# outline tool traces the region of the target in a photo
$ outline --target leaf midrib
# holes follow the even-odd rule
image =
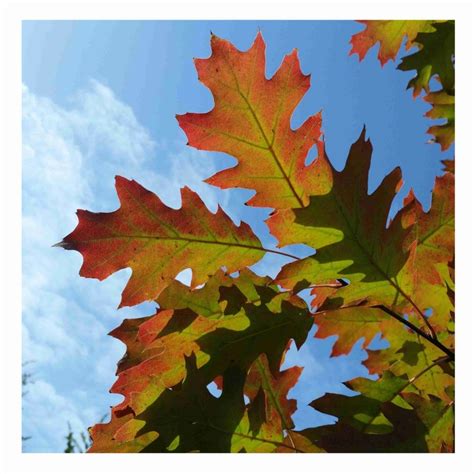
[[[420,316],[424,318],[422,311],[418,307],[414,301],[405,292],[398,284],[396,281],[394,282],[372,257],[372,256],[365,248],[359,240],[358,235],[352,227],[351,223],[348,217],[347,217],[341,204],[337,197],[336,193],[332,191],[331,195],[345,223],[347,228],[352,236],[352,241],[356,243],[366,258],[369,263],[382,275],[384,279],[398,291],[413,307],[420,315]]]
[[[439,232],[445,227],[450,227],[454,228],[454,216],[451,217],[445,221],[441,221],[436,228],[432,229],[431,231],[426,234],[422,238],[418,240],[418,245],[429,245],[424,243],[426,242],[426,241]]]
[[[277,156],[275,151],[271,142],[268,138],[258,117],[255,111],[246,95],[241,90],[239,82],[231,64],[225,56],[225,60],[231,72],[235,82],[237,92],[244,101],[248,108],[265,142],[266,147],[272,156],[282,176],[287,183],[292,193],[296,199],[300,208],[305,207],[303,202],[293,185],[290,179]]]
[[[269,393],[271,400],[277,411],[281,419],[282,423],[284,429],[288,429],[291,427],[287,426],[283,410],[276,395],[270,380],[268,379],[266,371],[259,357],[256,361],[259,371],[265,385],[264,389]]]
[[[212,245],[223,245],[233,247],[240,247],[250,249],[258,250],[264,252],[273,250],[269,249],[265,249],[260,246],[231,242],[220,241],[216,240],[196,239],[185,237],[166,237],[151,235],[115,235],[117,236],[103,237],[83,240],[79,241],[82,243],[86,243],[98,241],[103,241],[121,239],[136,240],[148,240],[171,241],[183,241],[191,243],[200,243]]]
[[[285,447],[299,452],[303,453],[305,452],[297,448],[288,445],[283,442],[277,441],[255,436],[247,435],[237,431],[231,431],[220,427],[215,425],[208,419],[205,422],[189,418],[185,416],[174,416],[171,414],[168,415],[169,418],[177,420],[177,422],[184,422],[192,423],[206,427],[206,428],[215,430],[228,435],[241,437],[247,439],[259,441],[277,446]]]

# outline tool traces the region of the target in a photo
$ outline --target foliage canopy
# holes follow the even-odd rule
[[[216,105],[207,113],[189,113],[176,117],[193,148],[228,153],[237,159],[237,166],[217,172],[206,181],[222,188],[247,188],[257,191],[247,205],[274,208],[267,223],[280,248],[290,244],[307,244],[317,253],[285,264],[275,279],[255,275],[249,268],[267,252],[289,255],[285,251],[265,249],[246,223],[236,226],[220,207],[213,215],[194,192],[183,188],[181,209],[169,209],[158,197],[134,181],[116,177],[120,208],[108,214],[78,210],[79,226],[58,245],[83,254],[82,276],[103,279],[122,268],[131,267],[133,273],[122,295],[121,306],[129,306],[154,299],[159,307],[152,316],[126,320],[110,334],[126,344],[126,353],[118,364],[117,379],[111,390],[125,399],[112,409],[111,420],[91,427],[92,452],[449,452],[454,450],[454,169],[452,162],[434,184],[431,209],[425,213],[413,192],[406,197],[401,210],[387,223],[392,202],[401,187],[401,169],[394,169],[369,196],[368,181],[372,149],[364,130],[349,151],[345,169],[337,172],[325,152],[320,112],[310,117],[295,131],[290,126],[291,115],[309,87],[309,76],[302,74],[296,50],[287,55],[272,79],[265,78],[265,43],[260,32],[249,50],[241,53],[230,42],[211,35],[212,56],[195,61],[200,81],[211,90]],[[352,37],[352,52],[363,58],[371,46],[380,41],[379,58],[382,64],[395,57],[405,36],[419,51],[404,58],[398,69],[417,71],[408,86],[434,105],[428,116],[448,119],[446,124],[429,128],[444,150],[454,140],[454,21],[364,21],[366,29]],[[297,382],[303,367],[280,368],[292,340],[300,348],[313,324],[317,325],[316,338],[338,335],[332,355],[347,354],[361,337],[366,347],[378,332],[390,343],[387,349],[369,350],[365,365],[377,379],[357,378],[345,383],[358,394],[351,397],[329,393],[311,403],[312,408],[338,417],[336,424],[296,431],[292,419],[297,404],[287,394]],[[174,279],[185,268],[193,269],[190,288]],[[315,144],[318,158],[305,166],[306,155]],[[311,287],[311,307],[297,293]],[[222,391],[219,397],[212,395],[207,387],[213,380]],[[432,77],[438,78],[442,88],[432,92]]]

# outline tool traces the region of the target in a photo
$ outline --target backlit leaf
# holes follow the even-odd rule
[[[372,148],[363,131],[357,142],[352,145],[344,171],[338,172],[333,168],[325,155],[318,158],[317,165],[326,171],[319,176],[327,184],[328,192],[318,195],[312,195],[309,206],[303,209],[279,210],[272,214],[267,222],[273,235],[279,240],[279,246],[298,243],[306,244],[317,250],[316,254],[283,267],[276,279],[278,283],[287,288],[293,288],[298,282],[306,281],[310,284],[344,278],[350,279],[350,284],[337,290],[338,297],[343,299],[345,305],[367,299],[374,304],[384,304],[401,309],[413,310],[410,296],[413,285],[412,265],[414,256],[409,245],[406,251],[410,223],[404,223],[398,214],[387,229],[386,223],[392,201],[402,183],[400,169],[394,169],[371,195],[367,195],[368,177]]]
[[[426,33],[421,32],[416,36],[415,40],[421,49],[413,54],[403,58],[401,63],[397,68],[404,71],[415,70],[418,74],[409,82],[408,87],[413,87],[415,96],[423,89],[428,92],[430,90],[429,83],[432,77],[436,75],[439,79],[444,90],[449,93],[453,94],[454,90],[454,65],[453,61],[454,43],[454,21],[448,21],[432,24],[435,31]]]
[[[275,419],[282,429],[289,429],[294,427],[291,416],[296,410],[296,400],[287,400],[289,390],[296,384],[303,369],[302,367],[293,367],[278,373],[277,377],[275,377],[269,367],[266,357],[262,356],[255,361],[251,367],[246,380],[245,389],[245,394],[252,400],[256,399],[261,389],[267,395],[265,398],[265,421],[271,422]]]
[[[432,92],[424,97],[424,100],[431,104],[432,108],[424,115],[430,118],[437,119],[444,119],[447,121],[440,125],[434,125],[429,128],[427,132],[433,135],[436,142],[440,144],[442,150],[447,150],[455,140],[455,100],[454,96],[449,94],[442,90],[443,91]]]
[[[359,22],[366,25],[366,28],[360,32],[352,36],[351,40],[352,48],[350,54],[358,54],[359,60],[363,60],[369,49],[378,43],[380,43],[378,58],[383,66],[388,60],[395,60],[397,54],[405,37],[407,38],[406,49],[410,49],[417,36],[420,32],[427,32],[434,31],[434,27],[431,25],[435,22],[431,20],[365,20]]]
[[[123,417],[132,412],[136,419],[146,423],[143,433],[157,432],[160,437],[150,450],[159,446],[162,451],[179,436],[179,447],[173,446],[178,452],[187,444],[186,432],[174,431],[164,436],[162,429],[155,428],[147,414],[154,413],[159,417],[171,409],[182,412],[185,401],[179,394],[169,394],[187,378],[186,358],[192,357],[196,380],[188,387],[195,386],[201,380],[200,395],[213,406],[220,403],[212,401],[206,387],[218,376],[225,375],[228,370],[241,373],[248,393],[255,399],[255,390],[263,390],[265,417],[255,435],[249,435],[248,431],[255,430],[255,424],[250,423],[250,409],[245,407],[230,437],[236,435],[239,443],[248,436],[273,441],[268,445],[254,440],[251,446],[247,440],[241,447],[247,450],[276,449],[274,442],[283,443],[283,428],[292,426],[291,415],[296,407],[294,402],[286,400],[287,392],[296,381],[301,369],[295,368],[279,373],[279,369],[283,356],[291,339],[299,346],[304,342],[312,323],[305,304],[301,299],[288,293],[280,294],[275,286],[269,285],[271,279],[259,277],[246,269],[239,277],[232,278],[219,271],[203,288],[193,290],[178,282],[169,286],[158,298],[165,306],[174,304],[181,309],[161,309],[153,316],[136,320],[127,320],[111,334],[127,344],[127,352],[119,364],[118,378],[111,390],[124,396],[125,400],[113,409],[117,418]],[[111,425],[109,431],[103,427],[100,432],[99,447],[105,440],[115,439],[115,425]],[[232,299],[238,294],[239,305],[230,305]],[[167,403],[178,404],[178,408],[167,407]],[[212,294],[217,301],[217,305],[212,304]],[[239,389],[243,400],[243,386]],[[202,445],[192,449],[205,449]]]
[[[380,379],[375,381],[362,378],[355,379],[345,385],[361,394],[352,397],[335,394],[327,394],[311,403],[315,409],[338,417],[336,424],[303,431],[306,436],[315,443],[330,452],[434,452],[453,451],[453,438],[452,401],[442,400],[434,396],[423,397],[416,393],[414,383],[422,378],[429,378],[433,376],[431,372],[437,365],[431,365],[410,379],[405,375],[396,377],[387,370]]]
[[[392,318],[381,310],[365,306],[353,306],[351,307],[343,307],[332,310],[326,310],[319,311],[315,314],[314,319],[318,327],[315,337],[322,338],[337,335],[338,337],[332,349],[331,356],[337,356],[350,353],[354,345],[360,338],[364,338],[362,348],[366,348],[378,333],[389,331],[395,323]]]
[[[271,79],[265,78],[265,44],[260,32],[247,52],[238,51],[231,43],[212,35],[211,40],[212,56],[207,59],[196,59],[195,63],[200,81],[212,91],[215,107],[207,113],[189,113],[177,116],[179,124],[186,134],[191,146],[204,150],[226,152],[238,160],[237,166],[219,172],[205,181],[222,188],[242,187],[256,190],[256,195],[248,201],[248,205],[278,208],[302,207],[308,203],[308,193],[319,186],[317,172],[314,165],[305,166],[306,155],[313,145],[321,146],[321,114],[312,115],[296,130],[291,129],[290,120],[295,109],[310,86],[310,77],[301,72],[296,50],[285,57],[279,69]]]
[[[414,269],[415,283],[412,293],[413,298],[422,308],[431,308],[432,312],[430,319],[433,324],[438,326],[439,330],[445,329],[450,319],[450,314],[453,309],[452,302],[448,294],[447,288],[446,275],[454,253],[454,174],[446,173],[441,177],[437,177],[433,191],[431,208],[425,214],[421,205],[412,192],[405,200],[405,206],[410,207],[410,214],[414,208],[416,215],[416,223],[411,227],[412,237],[417,242],[415,264]]]
[[[372,147],[363,132],[351,148],[344,169],[337,171],[326,156],[321,129],[321,113],[310,117],[295,131],[290,126],[293,114],[310,86],[310,77],[302,73],[296,50],[289,54],[271,79],[265,77],[265,44],[260,32],[249,50],[242,53],[229,42],[211,35],[211,57],[195,60],[199,79],[212,93],[215,107],[207,113],[189,113],[176,117],[193,148],[231,154],[238,163],[206,181],[222,188],[242,187],[256,191],[249,205],[275,208],[267,222],[280,247],[305,243],[315,253],[284,266],[274,280],[254,274],[249,268],[268,252],[288,254],[264,248],[247,223],[236,226],[220,207],[213,215],[193,191],[183,188],[181,209],[168,208],[158,197],[132,180],[115,178],[120,207],[115,212],[100,213],[78,210],[78,227],[58,245],[82,253],[81,275],[101,279],[128,267],[133,272],[122,295],[121,307],[155,300],[157,307],[152,316],[127,319],[109,334],[126,344],[126,352],[117,365],[117,378],[110,391],[124,398],[111,411],[110,421],[91,427],[92,445],[88,452],[148,452],[179,453],[454,452],[454,162],[443,161],[447,172],[435,181],[430,209],[425,211],[411,190],[394,216],[390,210],[402,184],[400,168],[392,171],[370,195],[368,189]],[[372,46],[380,42],[379,61],[394,60],[405,38],[407,50],[415,44],[419,51],[402,60],[400,70],[417,70],[411,83],[416,96],[423,89],[432,108],[426,116],[448,121],[429,130],[444,150],[454,141],[454,22],[422,20],[364,21],[366,29],[352,37],[352,50],[361,60]],[[360,377],[344,382],[354,395],[327,393],[310,403],[313,408],[337,418],[334,424],[296,431],[293,419],[298,404],[288,396],[302,373],[303,367],[281,368],[293,342],[299,350],[315,323],[317,339],[337,336],[330,356],[349,355],[358,341],[368,354],[363,363],[372,378]],[[190,287],[175,279],[184,268],[193,271]],[[298,293],[311,288],[310,310]],[[431,93],[430,82],[434,76],[443,88]],[[384,343],[374,350],[370,345],[380,335]],[[317,157],[307,156],[315,144]],[[315,370],[314,385],[321,383]],[[307,158],[316,158],[306,167]]]
[[[129,306],[155,299],[180,271],[190,267],[193,272],[192,287],[203,283],[223,265],[231,273],[256,262],[265,254],[260,242],[246,223],[236,226],[220,208],[213,215],[196,194],[187,188],[182,189],[182,207],[178,210],[166,207],[157,196],[133,181],[117,176],[116,187],[121,207],[112,213],[94,213],[82,210],[77,211],[79,222],[75,230],[63,239],[59,245],[66,249],[79,251],[84,259],[80,272],[81,276],[102,280],[117,271],[128,267],[132,268],[132,275],[123,292],[120,306]]]

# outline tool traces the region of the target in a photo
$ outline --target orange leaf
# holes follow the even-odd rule
[[[291,129],[290,120],[295,109],[310,86],[310,77],[301,72],[296,50],[285,57],[279,69],[270,80],[265,78],[265,44],[260,32],[250,50],[241,53],[229,42],[212,35],[211,40],[212,54],[210,58],[194,60],[200,81],[210,89],[214,97],[215,107],[207,113],[189,113],[177,116],[179,124],[186,134],[190,145],[198,149],[225,152],[237,158],[238,163],[235,167],[221,171],[206,181],[211,184],[224,188],[242,187],[256,190],[257,194],[248,201],[248,205],[278,208],[293,208],[304,207],[308,202],[308,194],[319,186],[314,163],[305,167],[306,156],[313,145],[321,146],[321,113],[311,116],[296,130]]]
[[[315,314],[314,319],[318,329],[314,337],[322,339],[327,337],[337,335],[338,337],[332,349],[331,357],[350,353],[354,345],[360,338],[365,338],[361,348],[366,349],[375,336],[380,332],[385,333],[385,327],[390,327],[393,331],[393,320],[385,313],[379,309],[363,306],[351,306],[328,311],[322,311]]]
[[[213,215],[205,206],[197,194],[187,188],[182,189],[182,208],[177,210],[168,207],[154,194],[144,188],[135,181],[116,177],[116,187],[121,207],[112,213],[94,213],[83,210],[77,210],[79,222],[75,230],[58,245],[69,250],[77,250],[82,254],[84,261],[80,271],[81,276],[102,280],[119,270],[130,267],[133,273],[122,295],[120,306],[132,306],[147,300],[155,299],[174,279],[179,272],[191,267],[193,274],[191,285],[195,287],[203,283],[224,264],[230,273],[255,263],[263,256],[265,251],[249,226],[242,222],[238,228],[220,208]]]

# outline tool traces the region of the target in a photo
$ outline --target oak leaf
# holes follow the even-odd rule
[[[427,94],[423,99],[433,106],[424,116],[434,119],[443,119],[447,121],[439,125],[432,125],[426,132],[434,136],[435,142],[439,143],[443,151],[448,149],[454,142],[455,136],[455,97],[442,90]],[[453,166],[451,171],[454,171]]]
[[[437,376],[433,371],[438,366],[436,362],[428,366],[424,365],[415,376],[410,377],[406,374],[396,376],[389,370],[384,371],[382,377],[377,380],[358,378],[346,383],[347,387],[360,393],[354,397],[336,394],[327,394],[311,403],[312,408],[338,417],[336,424],[303,431],[312,441],[330,452],[434,452],[453,451],[453,425],[452,400],[448,399],[443,400],[431,394],[425,396],[419,395],[420,380],[428,380]],[[349,438],[354,442],[352,446],[348,444]]]
[[[327,193],[311,196],[309,206],[303,209],[279,210],[273,213],[267,221],[271,232],[278,240],[280,246],[298,243],[303,243],[317,250],[316,254],[284,266],[276,278],[276,282],[287,288],[292,288],[302,280],[312,284],[345,278],[350,280],[350,284],[338,290],[337,295],[344,300],[345,305],[369,299],[373,304],[385,304],[401,309],[410,309],[412,305],[410,297],[414,282],[412,268],[414,255],[406,244],[411,223],[405,224],[399,213],[387,228],[387,221],[392,200],[402,184],[400,168],[393,170],[371,195],[367,195],[369,170],[372,150],[371,142],[365,140],[365,129],[358,140],[352,145],[344,171],[339,172],[333,168],[325,154],[318,158],[317,165],[324,171],[320,173],[320,180],[324,181]]]
[[[235,167],[221,171],[205,181],[209,183],[224,188],[240,187],[255,190],[256,194],[247,203],[253,206],[284,208],[304,207],[308,201],[308,194],[319,187],[317,171],[314,165],[305,166],[305,159],[313,145],[321,146],[321,113],[311,116],[296,130],[291,129],[290,120],[295,109],[310,86],[310,77],[301,72],[296,50],[285,57],[279,69],[271,79],[265,78],[265,43],[260,32],[248,52],[240,52],[229,42],[212,35],[211,40],[212,56],[207,59],[195,59],[199,80],[212,91],[215,107],[207,113],[189,113],[177,116],[179,124],[188,137],[189,145],[202,150],[225,152],[239,160]]]
[[[421,32],[416,36],[415,40],[420,48],[417,52],[403,58],[401,63],[397,68],[404,71],[416,70],[416,76],[408,82],[408,87],[414,87],[414,96],[416,96],[423,90],[429,93],[430,89],[429,82],[433,76],[437,76],[442,86],[444,91],[452,95],[454,92],[454,65],[453,61],[454,45],[454,21],[447,21],[433,24],[434,32]]]
[[[233,272],[257,262],[266,253],[259,240],[245,222],[236,226],[220,207],[214,215],[208,210],[197,194],[187,188],[181,190],[182,207],[177,210],[166,206],[157,196],[134,181],[117,176],[116,187],[121,207],[112,213],[94,213],[83,210],[77,210],[79,222],[75,230],[58,245],[66,249],[80,251],[84,260],[80,272],[81,276],[102,280],[117,271],[128,267],[132,268],[132,275],[123,292],[120,307],[135,305],[147,300],[153,300],[173,281],[176,275],[186,268],[191,268],[193,273],[191,285],[195,287],[203,283],[222,266]]]
[[[296,400],[291,399],[287,399],[289,390],[295,386],[303,369],[302,367],[295,366],[280,372],[275,376],[270,369],[267,358],[262,355],[251,365],[245,384],[244,391],[251,401],[254,401],[261,393],[265,394],[262,421],[269,422],[280,426],[280,430],[283,429],[287,430],[295,427],[291,418],[297,407]]]
[[[416,40],[417,35],[421,32],[430,32],[435,30],[433,26],[434,21],[430,20],[363,20],[358,22],[365,24],[365,29],[352,36],[351,40],[352,48],[350,54],[358,54],[359,60],[363,60],[369,49],[380,42],[380,48],[378,54],[378,58],[382,66],[389,60],[395,60],[397,54],[405,37],[407,38],[406,47],[408,51]]]
[[[298,347],[303,343],[311,326],[311,320],[304,301],[289,293],[280,293],[269,278],[260,277],[245,269],[234,279],[220,271],[202,288],[192,289],[175,280],[157,299],[163,306],[154,316],[126,321],[110,334],[127,344],[127,352],[119,364],[117,380],[111,390],[124,396],[124,401],[113,409],[114,420],[133,414],[133,418],[147,424],[138,435],[157,432],[160,437],[150,449],[155,449],[159,444],[161,451],[179,435],[183,446],[184,433],[173,433],[172,440],[153,424],[158,414],[151,419],[147,414],[177,410],[181,413],[185,409],[166,406],[185,403],[184,398],[168,393],[187,381],[186,359],[191,357],[195,378],[192,384],[212,406],[206,386],[218,377],[223,376],[230,370],[243,374],[246,392],[255,400],[255,390],[262,392],[261,400],[266,408],[260,423],[256,429],[255,410],[245,406],[235,427],[239,449],[260,451],[269,449],[273,450],[283,442],[283,428],[292,426],[291,415],[296,406],[285,398],[289,389],[297,380],[300,369],[294,368],[280,373],[279,368],[290,341],[294,340]],[[101,426],[98,446],[113,442],[115,430],[123,428],[115,420],[109,429]],[[248,440],[255,436],[259,439],[252,444]],[[244,388],[242,384],[240,395],[243,401]],[[197,379],[201,381],[202,388],[197,388]],[[179,309],[165,309],[172,305]],[[262,370],[256,372],[256,363]],[[199,450],[212,448],[199,446]],[[211,449],[220,450],[218,445]]]

